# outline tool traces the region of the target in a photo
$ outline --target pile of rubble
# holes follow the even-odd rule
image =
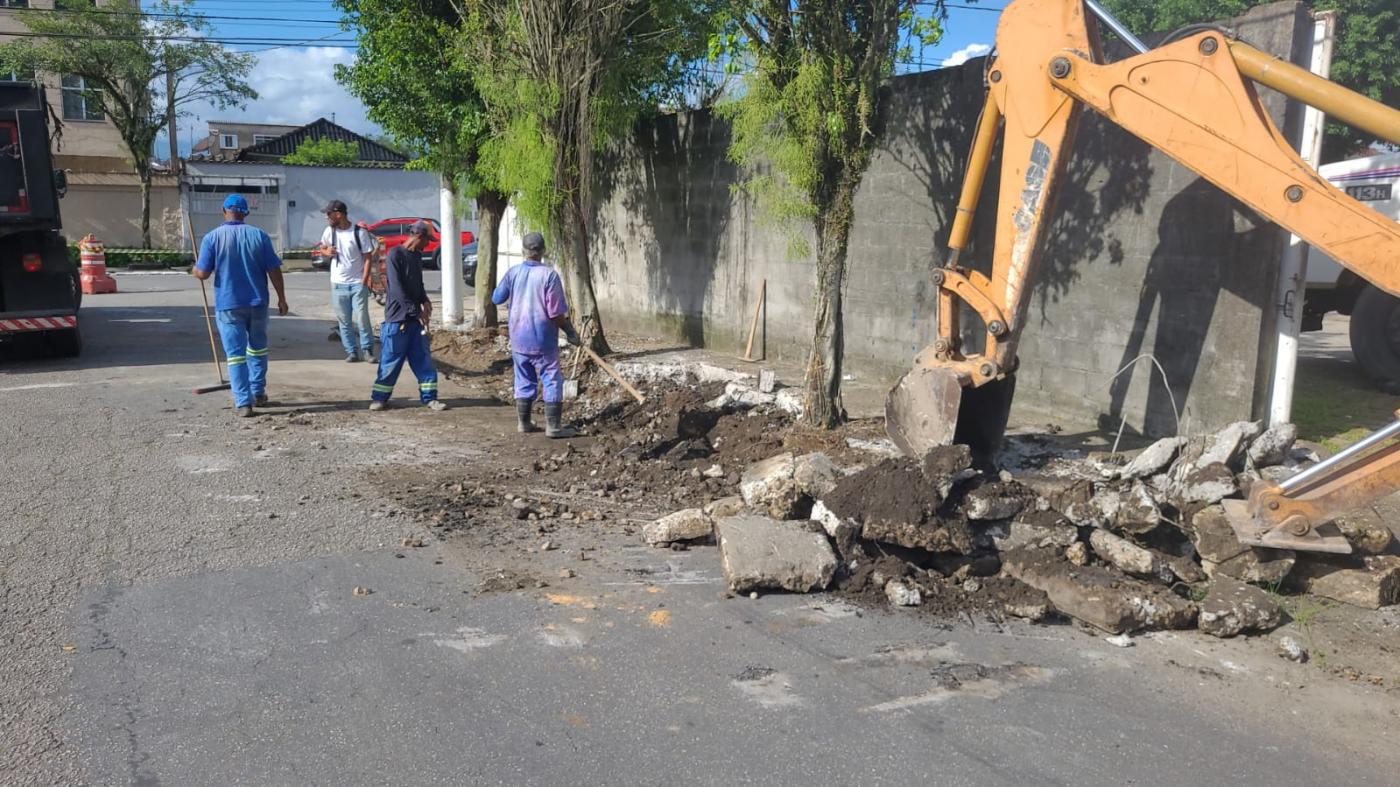
[[[1282,594],[1305,593],[1372,609],[1400,602],[1400,564],[1389,529],[1339,522],[1355,553],[1350,556],[1308,554],[1240,545],[1219,503],[1242,495],[1258,479],[1280,480],[1319,458],[1309,450],[1294,447],[1295,431],[1291,424],[1265,430],[1257,423],[1239,422],[1211,436],[1162,439],[1133,456],[1064,457],[1027,452],[1033,441],[1014,444],[1001,471],[975,467],[964,445],[936,449],[920,460],[890,457],[872,465],[840,468],[824,453],[782,453],[749,466],[740,477],[739,495],[665,516],[644,528],[644,538],[656,546],[713,539],[718,545],[731,592],[838,590],[903,607],[923,607],[945,613],[987,612],[1039,620],[1059,613],[1115,634],[1145,630],[1193,628],[1221,637],[1269,630],[1283,623]]]

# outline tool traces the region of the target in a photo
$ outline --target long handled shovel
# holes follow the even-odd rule
[[[206,322],[212,357],[219,383],[195,387],[191,390],[195,395],[230,389],[231,385],[223,376],[223,365],[220,360],[214,336],[207,292],[204,279],[200,279],[201,293],[203,297],[203,311]],[[186,214],[186,225],[189,232],[192,252],[196,265],[198,261],[191,218]]]

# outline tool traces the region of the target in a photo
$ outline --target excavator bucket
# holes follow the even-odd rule
[[[964,388],[956,375],[949,368],[915,368],[903,376],[891,390],[886,399],[886,430],[889,437],[906,456],[921,457],[935,447],[953,444],[967,444],[974,457],[990,462],[999,448],[1006,427],[1015,384],[1013,376],[975,388]]]
[[[1299,536],[1271,527],[1254,516],[1250,511],[1248,500],[1229,499],[1221,502],[1227,519],[1241,544],[1258,547],[1343,554],[1351,554],[1352,548],[1335,524],[1329,522],[1311,529],[1305,535]]]

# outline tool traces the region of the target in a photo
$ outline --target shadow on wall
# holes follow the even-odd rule
[[[1259,261],[1277,259],[1280,235],[1270,223],[1205,180],[1199,177],[1165,204],[1157,228],[1158,239],[1147,266],[1136,310],[1119,368],[1148,351],[1160,362],[1170,389],[1153,368],[1148,387],[1142,430],[1148,436],[1178,434],[1175,409],[1185,407],[1195,378],[1213,359],[1204,357],[1221,349],[1229,353],[1229,336],[1217,336],[1211,343],[1212,320],[1223,292],[1231,293],[1260,311],[1268,307],[1270,292],[1258,284]],[[1124,411],[1134,373],[1128,370],[1118,377],[1110,388],[1110,409],[1099,426],[1116,430]],[[1151,342],[1147,336],[1155,308],[1156,316]]]
[[[1104,120],[1087,112],[1081,116],[1079,132],[1053,202],[1046,207],[1052,215],[1043,243],[1029,326],[1047,319],[1045,306],[1070,295],[1089,261],[1121,265],[1125,257],[1122,243],[1112,230],[1121,226],[1125,210],[1141,216],[1153,172],[1149,161],[1150,147]],[[984,95],[985,58],[978,58],[958,67],[898,79],[898,91],[917,99],[896,103],[880,151],[924,188],[922,194],[903,193],[906,199],[928,205],[926,244],[933,251],[919,268],[925,273],[948,258],[947,243]],[[979,202],[968,247],[959,261],[963,266],[990,274],[994,246],[1001,161],[999,144],[993,154]],[[930,330],[936,322],[936,292],[924,274],[916,282],[912,328]],[[979,318],[963,306],[964,345],[968,352],[979,351],[983,336]]]
[[[596,207],[618,199],[625,213],[625,226],[613,226],[605,214],[594,211],[595,232],[617,246],[640,239],[646,240],[642,252],[651,304],[678,321],[679,335],[691,346],[705,346],[705,304],[717,275],[733,197],[730,188],[739,178],[737,167],[725,156],[730,140],[727,125],[706,110],[643,119],[638,125],[629,150],[614,148],[601,156]],[[625,181],[625,193],[616,194],[620,180]],[[630,166],[638,169],[629,176],[622,171]]]

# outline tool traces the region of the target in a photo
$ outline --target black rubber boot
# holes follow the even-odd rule
[[[518,431],[522,433],[531,433],[539,431],[537,427],[532,423],[531,414],[532,400],[526,399],[516,399],[516,405],[518,421]]]
[[[555,439],[576,437],[578,433],[573,427],[562,425],[562,403],[550,403],[546,402],[544,406],[546,417],[546,436]]]

